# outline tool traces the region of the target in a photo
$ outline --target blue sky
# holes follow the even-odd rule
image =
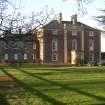
[[[60,12],[64,13],[63,14],[63,20],[70,20],[70,16],[79,12],[77,10],[77,4],[76,6],[75,0],[21,0],[22,4],[24,8],[23,9],[24,13],[28,15],[29,14],[32,12],[37,12],[39,11],[47,5],[48,5],[49,10],[50,9],[52,8],[54,9],[54,13],[57,14]],[[87,9],[88,14],[83,16],[82,18],[79,14],[78,17],[78,21],[80,21],[84,23],[93,27],[101,28],[100,27],[102,26],[98,26],[100,25],[92,18],[92,16],[96,16],[100,14],[99,13],[98,9],[104,8],[105,2],[104,0],[94,0],[94,2],[90,3],[92,4],[86,5],[84,6],[88,8]],[[102,38],[102,51],[105,51],[105,46],[104,48],[105,43],[105,39],[103,36]]]

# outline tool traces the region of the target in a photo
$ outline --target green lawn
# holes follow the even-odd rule
[[[24,66],[19,67],[17,66],[7,66],[3,67],[0,67],[0,75],[3,76],[3,75],[6,76],[10,77],[12,80],[4,80],[6,81],[0,80],[0,105],[105,105],[105,67],[65,67],[67,66],[61,67],[46,67]]]

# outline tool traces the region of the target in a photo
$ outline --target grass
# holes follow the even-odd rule
[[[18,66],[5,66],[0,68],[0,75],[2,76],[6,76],[12,79],[7,81],[0,81],[0,105],[105,105],[105,67],[71,67],[67,66],[61,67],[60,66],[56,67],[47,67],[40,66],[42,67],[29,66],[25,66],[25,65],[20,67]]]

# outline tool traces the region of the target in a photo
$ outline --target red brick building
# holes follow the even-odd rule
[[[71,18],[71,21],[62,21],[62,14],[60,12],[59,16],[59,19],[57,20],[53,20],[38,31],[38,38],[40,46],[40,58],[43,63],[51,63],[68,64],[75,64],[76,62],[77,61],[83,64],[92,63],[96,63],[100,61],[101,57],[101,39],[100,41],[101,34],[100,30],[98,30],[82,23],[77,21],[77,15],[73,15]]]

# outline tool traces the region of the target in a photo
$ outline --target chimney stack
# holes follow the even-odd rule
[[[58,18],[59,23],[61,23],[62,19],[62,13],[60,11]]]
[[[57,20],[60,24],[62,21],[62,13],[60,12],[59,14],[55,15],[54,20]]]
[[[78,23],[77,22],[77,14],[71,16],[71,20],[73,23],[74,24]]]

